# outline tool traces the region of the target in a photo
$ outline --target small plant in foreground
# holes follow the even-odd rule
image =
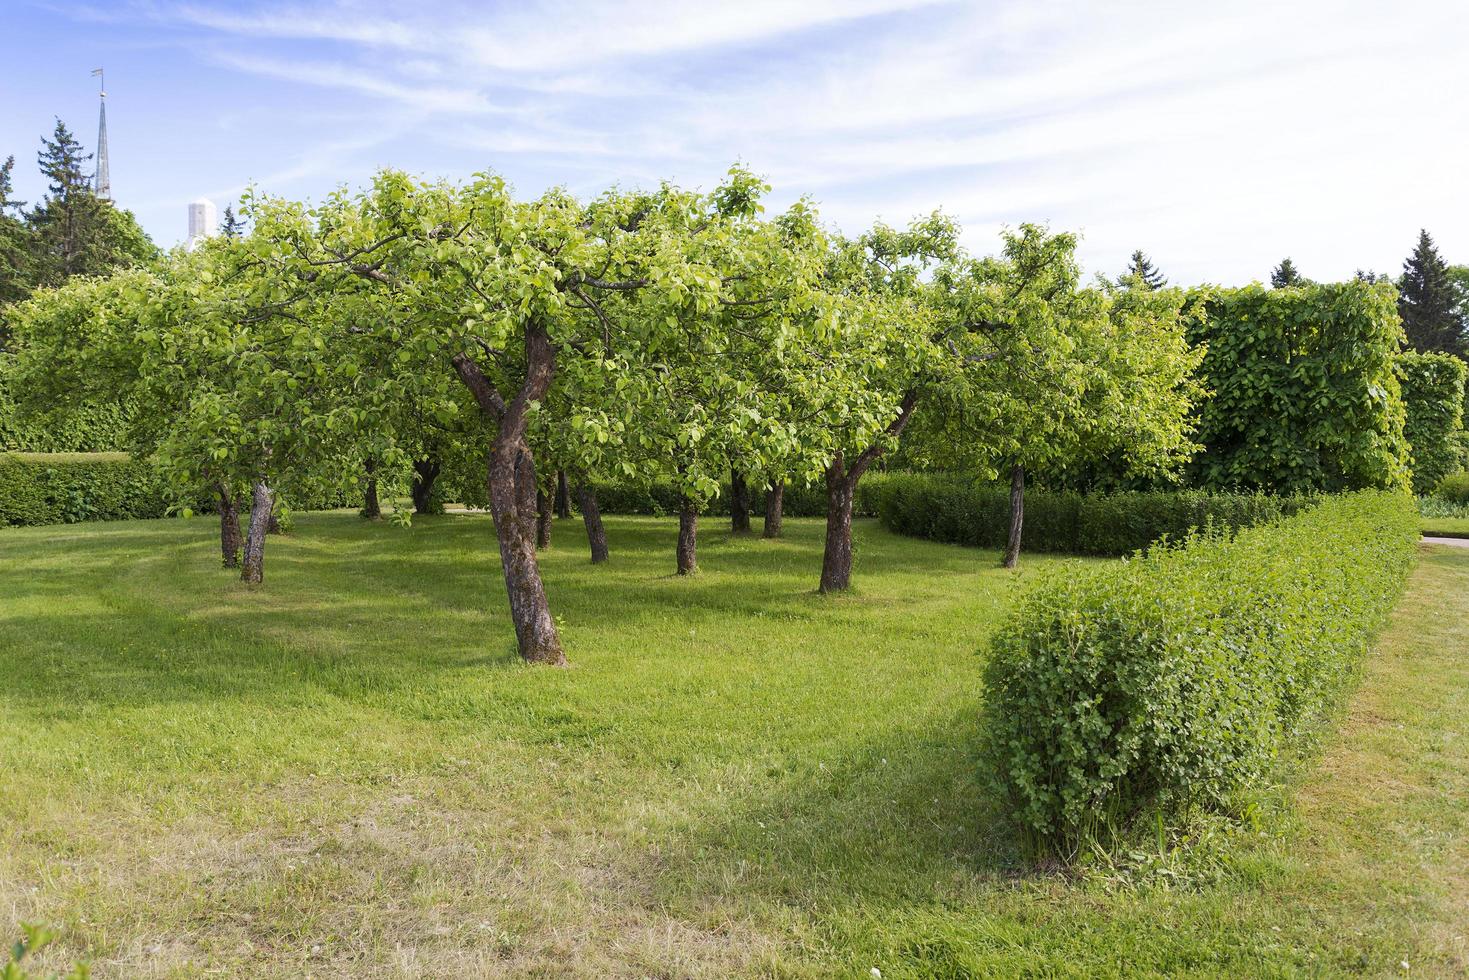
[[[26,923],[21,923],[23,938],[14,943],[11,948],[9,958],[0,971],[0,980],[39,980],[40,975],[32,973],[23,965],[23,961],[31,954],[38,951],[55,940],[58,936],[54,931],[44,926]],[[86,980],[90,975],[90,968],[84,963],[79,963],[65,976],[64,980]],[[60,975],[50,974],[52,980]]]

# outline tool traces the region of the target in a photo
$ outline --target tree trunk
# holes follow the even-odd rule
[[[696,552],[698,510],[686,498],[680,507],[679,520],[679,531],[677,547],[677,574],[688,575],[697,571]]]
[[[484,416],[498,427],[488,466],[490,506],[496,529],[508,599],[520,656],[527,662],[564,666],[566,661],[538,567],[534,543],[534,466],[529,447],[524,443],[530,405],[544,398],[555,372],[555,352],[543,324],[531,320],[525,327],[526,365],[524,379],[508,404],[469,355],[460,353],[453,358],[453,364],[462,382],[472,393]]]
[[[854,496],[858,475],[843,472],[840,453],[836,460],[828,467],[826,475],[828,504],[825,546],[819,592],[826,593],[849,589],[853,554],[851,527]]]
[[[442,513],[442,506],[434,497],[434,485],[441,468],[440,462],[432,457],[414,461],[414,476],[411,491],[415,512],[421,515]]]
[[[557,469],[557,482],[555,502],[555,512],[557,517],[563,519],[571,517],[570,492],[568,480],[564,470]]]
[[[238,506],[228,486],[222,482],[215,484],[219,500],[219,509],[221,537],[221,553],[223,568],[236,568],[240,566],[243,541],[240,525]]]
[[[273,507],[266,520],[266,533],[272,535],[280,535],[284,533],[278,513]]]
[[[1010,521],[1007,542],[1003,562],[1004,568],[1015,568],[1018,563],[1022,537],[1024,502],[1024,487],[1025,483],[1023,466],[1015,465],[1011,471],[1010,510]]]
[[[731,469],[731,530],[733,534],[747,534],[751,532],[748,486],[746,476],[742,471]]]
[[[538,488],[536,492],[536,544],[537,550],[544,550],[549,548],[551,540],[552,518],[552,501],[550,495]]]
[[[259,585],[263,580],[263,573],[265,542],[268,526],[272,517],[273,495],[264,480],[256,480],[252,486],[252,498],[249,525],[243,553],[242,582]]]
[[[586,484],[578,483],[575,491],[578,506],[582,514],[590,548],[592,564],[606,562],[609,555],[606,536],[595,492]]]
[[[783,480],[777,480],[772,482],[766,494],[765,501],[765,517],[762,537],[769,539],[779,538],[781,534],[783,517],[783,500],[784,484]]]
[[[364,494],[364,504],[360,514],[364,519],[373,520],[381,519],[381,508],[378,493],[378,482],[375,475],[376,467],[376,461],[370,458],[364,462],[364,471],[367,477]]]

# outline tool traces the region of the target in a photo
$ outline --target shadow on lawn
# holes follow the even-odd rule
[[[666,900],[756,902],[775,901],[807,908],[861,905],[880,914],[884,905],[925,904],[959,894],[976,878],[1024,872],[1019,842],[988,776],[980,750],[980,707],[915,730],[898,729],[861,743],[814,770],[787,774],[770,790],[677,835],[664,855],[661,883]]]

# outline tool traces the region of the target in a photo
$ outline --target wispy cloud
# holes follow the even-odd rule
[[[318,138],[335,151],[281,171],[299,182],[325,159],[346,179],[366,176],[368,147],[354,150],[355,130],[375,129],[387,106],[405,119],[396,144],[405,166],[453,175],[494,163],[525,183],[591,187],[668,177],[707,186],[737,157],[772,176],[780,201],[814,192],[831,218],[852,230],[879,215],[896,221],[941,205],[972,225],[971,244],[987,248],[995,224],[1035,218],[1086,232],[1086,255],[1095,266],[1117,267],[1134,247],[1148,248],[1180,280],[1232,280],[1261,276],[1285,253],[1318,277],[1346,276],[1357,266],[1393,267],[1420,223],[1438,228],[1444,245],[1469,257],[1469,202],[1455,190],[1469,164],[1469,72],[1462,57],[1469,31],[1459,0],[1411,0],[1390,10],[1364,0],[1306,0],[1288,5],[1252,0],[1205,6],[1160,0],[949,3],[924,0],[749,0],[739,3],[541,1],[490,6],[463,0],[415,6],[365,0],[276,0],[266,3],[155,0],[99,14],[142,19],[211,66],[302,89],[291,111],[308,111],[314,89],[338,96]]]

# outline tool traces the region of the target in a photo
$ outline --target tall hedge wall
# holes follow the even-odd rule
[[[120,402],[99,403],[47,417],[20,419],[4,378],[8,355],[0,354],[0,451],[45,453],[104,452],[125,450],[125,435],[130,416],[128,407]]]
[[[1452,355],[1406,352],[1398,356],[1396,367],[1406,408],[1405,435],[1411,448],[1413,490],[1420,495],[1430,493],[1445,476],[1462,466],[1461,436],[1467,368],[1464,362]]]
[[[1205,447],[1191,466],[1193,483],[1206,488],[1238,488],[1285,492],[1407,487],[1409,470],[1403,399],[1394,366],[1403,336],[1392,285],[1354,282],[1269,290],[1257,285],[1234,289],[1201,289],[1203,315],[1190,325],[1191,341],[1208,345],[1199,374],[1212,395],[1200,407],[1197,440]]]
[[[1218,805],[1262,775],[1279,751],[1298,739],[1351,677],[1355,666],[1396,599],[1415,554],[1418,520],[1411,497],[1401,492],[1366,491],[1330,498],[1304,513],[1229,535],[1200,536],[1127,562],[1060,568],[1045,574],[994,638],[985,676],[989,749],[1021,823],[1039,842],[1064,853],[1126,825],[1145,809],[1168,814],[1189,804]]]

